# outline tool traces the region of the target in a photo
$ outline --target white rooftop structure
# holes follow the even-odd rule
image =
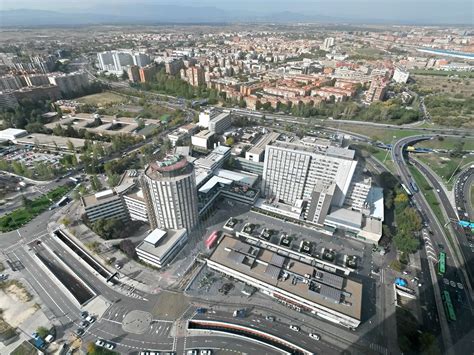
[[[27,130],[12,128],[7,128],[7,129],[0,131],[0,139],[5,140],[11,141],[15,141],[16,139],[24,136],[28,134]]]
[[[199,190],[199,192],[204,193],[208,193],[216,184],[220,183],[228,185],[230,185],[232,184],[232,180],[216,176],[212,176]]]
[[[259,177],[255,174],[234,171],[223,169],[217,169],[214,174],[218,177],[229,179],[242,185],[253,186]]]
[[[112,189],[108,189],[110,190],[106,190],[98,192],[95,195],[95,197],[97,200],[109,197],[114,195],[114,190]]]
[[[156,247],[157,244],[165,237],[167,233],[165,230],[160,229],[156,228],[158,229],[153,230],[145,239],[144,241],[151,244]]]

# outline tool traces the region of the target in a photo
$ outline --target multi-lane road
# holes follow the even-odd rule
[[[445,349],[453,353],[464,353],[472,347],[472,337],[473,331],[472,318],[474,309],[471,301],[472,297],[469,284],[469,280],[464,269],[464,265],[459,263],[454,251],[445,235],[443,227],[436,218],[431,208],[424,197],[421,193],[414,193],[412,200],[420,211],[424,221],[428,226],[431,232],[430,239],[433,242],[429,245],[435,250],[436,254],[443,250],[447,256],[447,271],[445,277],[432,278],[436,281],[433,288],[437,305],[444,345],[449,349]],[[405,147],[419,141],[429,139],[433,136],[422,135],[420,136],[403,138],[396,142],[393,146],[391,154],[401,181],[408,187],[413,180],[407,165],[407,159]],[[458,321],[453,323],[447,323],[440,297],[440,291],[447,289],[453,296],[459,293],[460,300],[455,302],[457,307]],[[452,208],[446,194],[440,196],[443,204],[442,208]],[[437,185],[436,191],[444,191],[441,186]],[[463,289],[456,288],[458,283],[463,285]],[[422,255],[426,258],[426,251]],[[451,280],[455,287],[451,287]]]

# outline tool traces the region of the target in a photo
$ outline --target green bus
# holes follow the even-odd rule
[[[448,321],[456,321],[456,315],[454,309],[449,292],[445,290],[443,291],[442,292],[442,298],[445,310],[446,315],[448,319]]]
[[[446,271],[446,254],[445,252],[441,252],[439,253],[438,270],[438,274],[442,276],[444,276],[444,275]]]

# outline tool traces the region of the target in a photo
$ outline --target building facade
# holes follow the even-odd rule
[[[193,165],[187,161],[186,157],[178,155],[172,156],[168,156],[165,160],[149,164],[141,178],[142,187],[144,191],[144,195],[148,208],[149,221],[152,228],[169,229],[185,229],[189,232],[198,224],[198,202],[195,178],[195,174]]]

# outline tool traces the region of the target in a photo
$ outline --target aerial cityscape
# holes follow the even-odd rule
[[[123,0],[45,1],[0,1],[0,354],[180,355],[289,354],[387,355],[392,354],[474,354],[474,15],[472,1],[441,2],[352,0],[275,2],[259,0],[236,3],[148,0],[136,3]]]

